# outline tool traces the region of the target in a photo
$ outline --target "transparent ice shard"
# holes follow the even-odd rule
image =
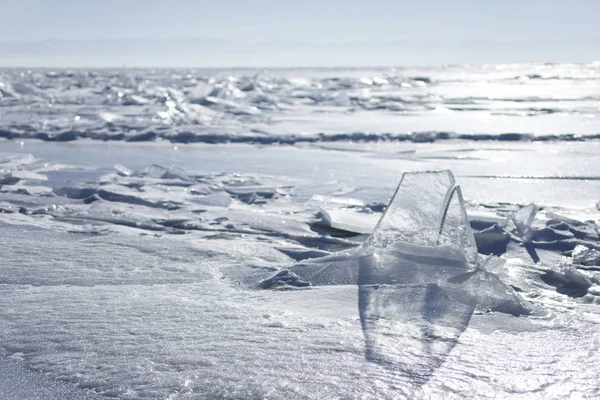
[[[190,181],[191,179],[187,173],[182,169],[177,167],[171,167],[160,177],[163,179],[179,179],[183,181]]]
[[[456,186],[453,190],[451,197],[446,207],[442,220],[438,240],[438,245],[443,245],[456,246],[464,252],[469,263],[474,264],[478,262],[478,255],[476,243],[468,219],[464,205],[464,201],[460,187]]]
[[[372,234],[365,244],[369,247],[378,248],[384,248],[395,242],[406,242],[426,246],[436,246],[445,209],[455,186],[455,181],[451,172],[448,170],[436,172],[421,172],[405,173],[394,195],[391,200],[385,213],[380,220]]]
[[[353,251],[336,253],[331,255],[298,263],[289,268],[289,270],[314,286],[341,285],[356,285],[358,281],[359,268],[358,267],[358,262],[360,255],[360,251]]]
[[[189,175],[186,172],[179,168],[175,167],[166,168],[159,165],[154,164],[147,168],[144,175],[148,177],[159,179],[179,179],[185,181],[189,181],[190,179]]]
[[[527,312],[513,291],[487,269],[498,269],[503,260],[493,257],[480,261],[472,231],[465,210],[462,194],[451,172],[447,171],[405,173],[383,216],[372,233],[362,246],[353,251],[343,252],[295,264],[289,270],[297,280],[315,285],[358,285],[358,310],[365,339],[365,354],[367,359],[389,367],[392,372],[410,379],[415,384],[425,383],[457,343],[462,332],[466,329],[475,310],[483,312],[492,311],[516,315]]]
[[[355,250],[295,264],[290,270],[313,285],[332,285],[357,284],[359,279],[359,257],[371,254],[390,254],[397,258],[412,258],[422,256],[431,259],[458,259],[465,271],[475,269],[478,255],[474,238],[467,217],[460,188],[456,186],[454,176],[448,169],[444,171],[405,173],[384,214],[371,234],[362,246]],[[394,273],[402,273],[409,268],[397,264],[391,264]],[[431,277],[414,272],[412,282],[416,279],[426,280]]]
[[[474,237],[468,220],[460,187],[456,186],[451,171],[434,172],[405,174],[387,212],[363,247],[359,259],[358,287],[359,291],[359,312],[365,340],[365,354],[367,359],[390,367],[392,371],[418,385],[426,383],[457,343],[462,332],[466,329],[475,310],[483,312],[493,311],[517,315],[527,312],[514,293],[485,267],[503,261],[493,257],[480,262]]]
[[[115,164],[113,167],[117,172],[117,174],[121,176],[126,177],[132,176],[134,172],[130,169],[126,167],[119,164]]]
[[[507,222],[507,228],[511,230],[511,226],[514,226],[515,232],[524,242],[530,241],[532,232],[532,224],[538,211],[537,204],[532,203],[516,211],[508,217]]]
[[[582,297],[586,295],[593,284],[591,280],[576,269],[575,269],[573,265],[562,264],[555,268],[547,271],[540,278],[547,284],[556,287],[557,292],[572,297]]]
[[[159,165],[153,164],[151,166],[147,168],[144,175],[148,177],[159,179],[166,173],[167,169]]]
[[[371,280],[371,284],[391,284],[395,283],[426,284],[433,283],[442,284],[454,274],[476,271],[481,266],[474,237],[465,211],[462,193],[451,172],[445,171],[405,173],[383,216],[370,236],[358,249],[342,252],[321,258],[306,260],[296,264],[288,269],[313,285],[331,285],[360,284],[359,259],[365,256],[372,256],[376,260],[381,260],[373,272],[378,278],[377,282]]]

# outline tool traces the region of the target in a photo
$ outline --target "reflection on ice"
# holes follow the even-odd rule
[[[405,173],[386,211],[365,243],[357,249],[299,263],[260,284],[262,288],[299,282],[315,285],[336,285],[357,284],[359,289],[358,309],[364,333],[367,359],[392,368],[395,372],[421,384],[426,382],[456,344],[475,311],[486,312],[492,311],[518,315],[526,312],[516,295],[485,267],[494,264],[490,270],[496,270],[503,261],[497,258],[480,259],[464,206],[460,187],[456,186],[453,174],[447,171]]]
[[[427,249],[404,243],[400,243],[359,258],[359,311],[365,338],[366,359],[388,365],[402,374],[410,375],[412,382],[424,383],[436,367],[440,365],[468,324],[475,307],[475,297],[461,285],[464,279],[469,279],[469,267],[463,255],[443,247]]]
[[[367,359],[388,364],[401,374],[410,376],[412,382],[425,383],[456,344],[461,333],[465,330],[476,307],[519,314],[523,311],[518,301],[499,281],[490,275],[479,261],[475,242],[464,207],[462,195],[450,171],[405,174],[386,212],[373,233],[363,246],[358,275],[359,297],[359,311],[365,337]]]

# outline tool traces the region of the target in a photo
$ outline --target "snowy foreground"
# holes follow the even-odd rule
[[[3,244],[0,265],[0,399],[77,399],[81,398],[172,399],[482,398],[597,398],[600,394],[600,244],[598,228],[600,217],[600,142],[470,142],[452,139],[439,143],[381,142],[357,144],[345,141],[288,146],[224,145],[123,144],[92,142],[55,143],[28,141],[0,141],[0,232]],[[381,246],[380,255],[367,261],[352,258],[373,230],[405,171],[452,169],[465,198],[466,209],[479,253],[495,253],[503,262],[487,263],[484,278],[472,269],[488,257],[484,254],[428,253],[428,258],[405,247]],[[363,279],[361,289],[345,275],[315,275],[332,262],[368,268],[381,259],[414,263],[408,279],[416,285],[394,290],[394,272]],[[414,190],[408,198],[419,206],[435,201],[434,191],[424,191],[422,202]],[[440,256],[444,261],[433,276],[416,267],[437,265]],[[443,227],[457,227],[455,238],[464,232],[459,211],[456,224],[444,223]],[[469,237],[450,242],[469,252]],[[284,267],[291,271],[272,279]],[[457,202],[445,200],[449,211]]]

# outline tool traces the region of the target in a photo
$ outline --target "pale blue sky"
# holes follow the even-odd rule
[[[427,0],[421,1],[383,0],[123,0],[0,0],[0,65],[36,64],[60,65],[64,64],[83,65],[91,63],[110,65],[153,65],[186,64],[202,66],[233,65],[347,65],[502,62],[504,56],[507,61],[590,61],[600,58],[594,50],[600,42],[600,0]],[[64,39],[77,42],[47,44],[47,48],[10,44],[16,42],[58,41]],[[196,43],[192,46],[181,38],[225,39],[220,50],[217,44]],[[93,54],[83,55],[86,41],[103,42]],[[164,43],[150,49],[155,39],[172,40],[173,46]],[[483,44],[487,41],[510,43],[496,47]],[[130,49],[116,51],[114,47],[117,41]],[[412,42],[408,47],[395,46],[393,42]],[[161,57],[155,53],[166,51],[170,57]],[[413,42],[424,43],[420,52]],[[450,41],[450,46],[439,48]]]

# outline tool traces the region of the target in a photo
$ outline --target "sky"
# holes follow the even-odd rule
[[[244,66],[339,66],[514,62],[531,62],[600,61],[600,29],[598,25],[600,1],[595,0],[332,0],[85,0],[0,0],[0,65],[9,66]]]

